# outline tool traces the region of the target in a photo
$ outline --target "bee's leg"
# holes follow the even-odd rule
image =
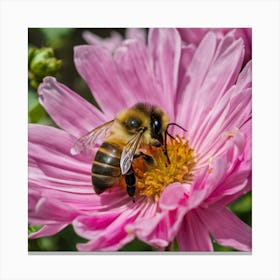
[[[135,157],[133,158],[143,157],[144,160],[147,164],[152,165],[154,162],[154,160],[152,156],[146,154],[141,151],[133,156]]]
[[[131,166],[128,172],[127,172],[125,176],[125,180],[127,185],[127,192],[130,197],[132,197],[134,203],[135,201],[134,197],[136,188],[135,186],[136,180],[134,172],[132,167]]]

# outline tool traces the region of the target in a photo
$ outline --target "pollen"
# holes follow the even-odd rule
[[[169,141],[167,145],[167,150],[168,158],[161,147],[159,148],[148,146],[142,149],[144,153],[152,158],[152,161],[146,161],[142,156],[134,160],[132,165],[136,176],[136,188],[139,195],[142,196],[152,197],[156,200],[158,200],[163,190],[170,184],[176,182],[187,183],[191,181],[193,177],[192,171],[195,165],[195,161],[194,150],[189,147],[188,141],[184,138],[177,136],[176,138]]]

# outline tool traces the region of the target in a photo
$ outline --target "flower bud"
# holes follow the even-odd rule
[[[38,49],[34,48],[30,48],[28,54],[28,65],[29,67],[28,76],[31,84],[36,90],[38,86],[42,81],[45,76],[54,76],[60,68],[62,63],[62,61],[55,58],[53,49],[51,48],[44,48]]]

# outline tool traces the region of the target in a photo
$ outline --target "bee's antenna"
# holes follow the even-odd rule
[[[167,146],[167,135],[173,139],[175,140],[175,137],[171,135],[168,131],[168,128],[173,125],[178,127],[185,131],[187,131],[187,130],[178,124],[176,123],[169,123],[166,128],[165,132],[164,143],[164,153],[167,158],[168,164],[170,164],[170,160],[168,155]]]
[[[180,128],[186,132],[187,130],[178,124],[176,123],[170,123],[167,125],[166,132],[168,130],[169,126],[174,125]],[[168,135],[170,136],[169,133]],[[174,137],[173,136],[173,138],[174,138]]]

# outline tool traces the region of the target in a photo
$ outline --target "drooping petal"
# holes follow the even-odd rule
[[[209,233],[204,225],[201,221],[195,210],[189,212],[185,215],[184,219],[176,237],[179,247],[181,251],[200,251],[204,252],[209,251],[213,251],[213,248]]]
[[[37,202],[35,208],[29,210],[28,216],[29,218],[29,224],[41,225],[54,224],[69,224],[82,212],[65,203],[61,203],[61,200],[53,199],[46,197],[41,197]]]
[[[229,195],[221,197],[215,204],[218,207],[225,207],[229,205],[239,198],[244,195],[252,189],[252,174],[250,173],[246,181],[246,185],[239,191]]]
[[[30,234],[29,237],[30,238],[37,238],[51,236],[59,232],[65,228],[68,224],[54,224],[52,225],[46,225],[41,228],[41,229],[36,232]]]
[[[61,167],[68,170],[73,170],[79,173],[88,174],[88,168],[90,171],[90,166],[91,160],[82,155],[77,155],[75,156],[71,155],[70,151],[76,139],[72,136],[64,131],[60,129],[48,126],[41,125],[35,124],[29,124],[29,157],[37,162],[48,162],[52,165]],[[69,178],[66,176],[67,180]]]
[[[72,209],[83,210],[97,208],[100,204],[100,199],[94,193],[91,182],[91,173],[90,175],[91,164],[86,162],[81,155],[75,157],[70,155],[70,149],[74,141],[74,137],[59,129],[47,126],[30,124],[29,127],[29,166],[28,170],[29,182],[29,193],[30,211],[36,208],[41,198],[45,197],[58,202],[59,205],[63,204]],[[38,219],[41,212],[35,211]]]
[[[105,122],[104,115],[92,105],[64,85],[56,81],[56,79],[52,77],[46,77],[40,85],[38,90],[39,96],[39,100],[42,105],[46,110],[54,121],[63,129],[73,135],[79,137],[91,130],[97,126]]]
[[[39,158],[33,157],[33,159],[30,155],[29,163],[29,167],[28,171],[29,173],[30,183],[32,183],[43,186],[47,186],[53,189],[60,190],[71,193],[92,193],[91,180],[91,176],[90,172],[86,173],[78,172],[74,170],[69,170],[68,166],[58,165],[52,161],[52,156],[50,156],[51,160],[49,161],[43,161]],[[32,147],[32,145],[29,146]]]
[[[112,252],[117,251],[130,242],[134,239],[134,235],[129,235],[122,231],[118,230],[119,231],[115,231],[113,235],[109,235],[113,237],[112,238],[105,235],[101,235],[101,234],[97,236],[97,239],[93,239],[86,243],[79,243],[77,244],[77,248],[78,250],[83,252],[96,251],[103,251]]]
[[[231,212],[225,208],[221,209],[220,207],[216,209],[213,206],[212,208],[202,209],[200,208],[198,212],[200,218],[203,222],[216,241],[223,246],[227,246],[232,247],[238,250],[245,251],[252,251],[252,232],[250,227],[238,218]]]

